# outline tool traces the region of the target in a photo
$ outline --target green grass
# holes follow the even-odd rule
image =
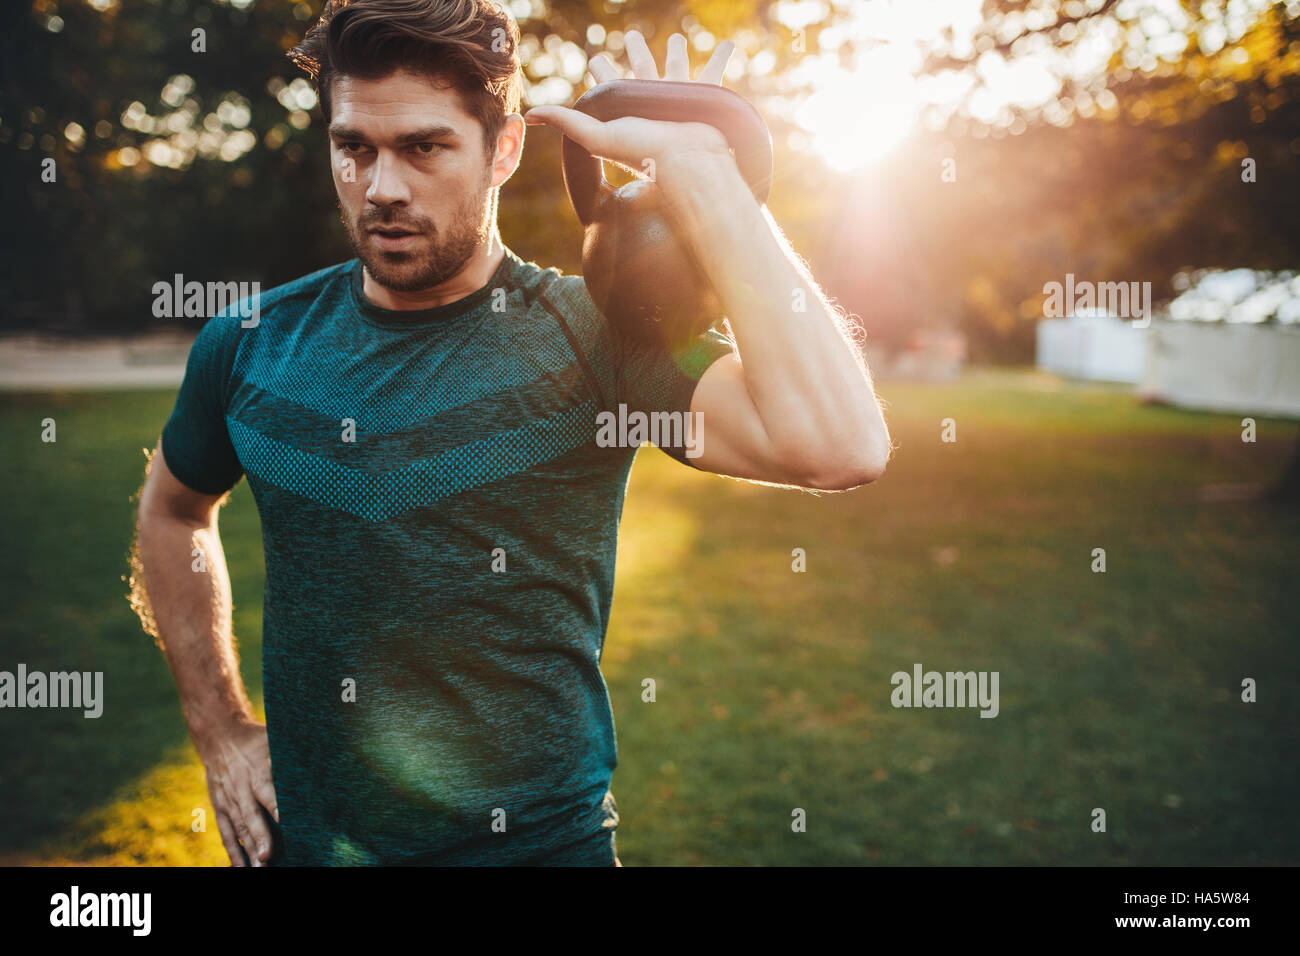
[[[848,494],[813,496],[700,475],[647,448],[633,472],[620,545],[618,584],[604,665],[615,710],[621,760],[612,785],[623,816],[617,843],[624,864],[1232,864],[1300,862],[1296,749],[1300,694],[1294,640],[1300,629],[1294,584],[1300,512],[1257,501],[1200,502],[1199,485],[1271,481],[1292,449],[1296,425],[1260,418],[1258,443],[1240,441],[1240,418],[1141,406],[1121,388],[1069,385],[1032,373],[974,373],[955,386],[884,384],[898,454],[881,482]],[[216,827],[191,832],[192,811],[208,803],[164,661],[129,611],[123,579],[144,455],[170,410],[171,394],[13,395],[0,400],[0,449],[8,469],[0,668],[105,670],[106,716],[95,722],[64,711],[0,711],[0,851],[19,862],[223,863]],[[262,556],[255,505],[242,482],[221,518],[247,683],[258,700]],[[1000,672],[1000,716],[981,720],[976,710],[892,708],[890,674],[919,662],[927,669]],[[57,419],[58,443],[40,443],[40,419]],[[1242,678],[1258,681],[1258,703],[1240,701]],[[957,443],[940,443],[941,419],[956,419]],[[1092,808],[1107,810],[1107,833],[1090,831]],[[1091,573],[1092,549],[1106,549],[1107,573]],[[792,809],[807,811],[807,833],[791,832]],[[807,572],[792,572],[792,548],[806,549]],[[656,702],[641,701],[644,678],[656,680]]]

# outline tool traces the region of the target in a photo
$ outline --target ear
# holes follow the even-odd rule
[[[520,163],[524,143],[526,126],[522,116],[518,113],[512,113],[506,117],[498,135],[496,151],[491,171],[491,188],[504,184],[513,174]]]

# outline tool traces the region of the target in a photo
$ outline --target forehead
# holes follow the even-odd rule
[[[464,131],[476,121],[465,110],[460,94],[452,85],[442,79],[405,70],[399,70],[382,78],[364,78],[348,75],[338,75],[332,79],[330,108],[332,125],[364,129],[376,134],[400,132],[409,128],[436,122]]]

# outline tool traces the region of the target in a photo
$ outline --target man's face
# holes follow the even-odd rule
[[[418,291],[442,284],[460,271],[478,247],[489,240],[494,221],[492,189],[499,183],[484,147],[482,126],[463,109],[456,90],[427,77],[400,70],[386,78],[369,80],[340,75],[333,80],[330,134],[331,165],[342,218],[357,256],[377,283],[396,291]]]

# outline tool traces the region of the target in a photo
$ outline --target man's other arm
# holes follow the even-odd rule
[[[272,854],[272,835],[260,811],[263,806],[278,823],[266,728],[256,720],[240,674],[232,629],[232,599],[229,577],[218,530],[218,510],[227,494],[209,495],[194,491],[176,478],[165,463],[161,441],[149,464],[140,498],[137,541],[139,585],[144,592],[135,596],[137,610],[164,653],[175,679],[188,729],[206,772],[209,791],[223,843],[233,866],[263,866]],[[194,571],[200,550],[204,571]]]

